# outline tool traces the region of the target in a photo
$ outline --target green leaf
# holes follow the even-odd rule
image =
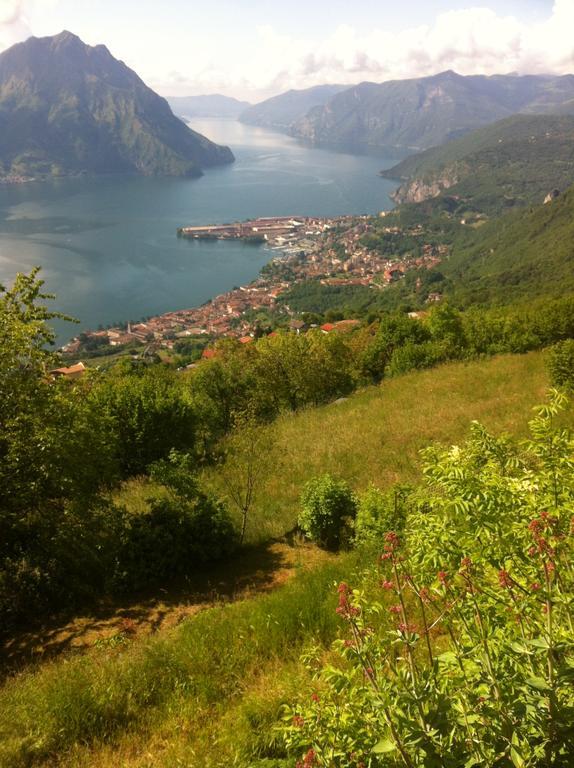
[[[521,768],[526,764],[520,755],[514,747],[512,747],[510,753],[511,758],[513,765],[517,768]]]
[[[375,746],[372,751],[373,753],[378,754],[383,754],[392,752],[396,750],[396,745],[389,739],[381,739]]]
[[[544,678],[540,677],[531,677],[526,680],[527,685],[537,690],[542,691],[551,691],[552,689]]]
[[[528,645],[538,648],[546,650],[550,647],[549,646],[548,641],[544,638],[535,638],[527,641]]]

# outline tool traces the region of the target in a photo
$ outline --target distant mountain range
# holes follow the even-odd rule
[[[203,117],[226,118],[236,118],[252,105],[248,102],[218,94],[204,95],[184,97],[168,97],[167,100],[175,114],[184,118]]]
[[[353,87],[327,86],[282,94],[252,107],[241,115],[241,121],[285,131],[298,138],[320,144],[362,148],[371,147],[409,152],[420,151],[460,137],[473,130],[519,113],[534,114],[574,114],[574,76],[521,76],[513,75],[479,76],[464,76],[448,71],[429,77],[380,83],[362,83]]]
[[[403,183],[393,196],[397,203],[414,203],[436,198],[438,203],[446,196],[452,198],[461,210],[474,210],[493,216],[512,206],[541,203],[550,191],[556,188],[562,191],[574,183],[574,116],[528,115],[517,115],[472,132],[461,138],[409,157],[382,174],[386,177],[400,179]]]
[[[31,38],[0,53],[0,172],[27,175],[85,173],[138,173],[150,175],[201,175],[202,168],[231,162],[235,159],[230,149],[215,144],[187,127],[183,121],[174,116],[166,100],[155,94],[128,66],[114,58],[104,45],[88,46],[72,33],[66,31],[53,37]]]
[[[291,90],[252,106],[242,112],[239,118],[241,122],[252,125],[269,128],[284,132],[291,132],[295,123],[305,117],[311,109],[325,104],[337,94],[349,87],[342,85],[322,85],[302,90]]]

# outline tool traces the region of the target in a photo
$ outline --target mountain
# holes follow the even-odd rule
[[[467,305],[476,304],[506,303],[543,296],[560,296],[574,291],[574,187],[546,204],[510,213],[492,220],[477,229],[469,229],[465,237],[455,243],[451,257],[439,267],[450,284],[448,291],[456,302]]]
[[[519,76],[515,75],[479,76],[464,76],[448,71],[431,77],[381,83],[363,83],[336,95],[323,105],[312,109],[290,129],[294,136],[317,143],[354,145],[418,151],[441,144],[482,126],[518,113],[551,113],[574,114],[574,76]]]
[[[240,121],[252,125],[290,132],[292,125],[304,117],[311,109],[325,104],[335,95],[345,90],[349,86],[337,85],[323,85],[301,90],[292,90],[268,99],[246,109],[240,116]]]
[[[217,94],[212,95],[204,95],[185,97],[168,97],[167,100],[174,113],[184,118],[200,117],[231,118],[237,118],[244,111],[252,105],[248,102]]]
[[[384,177],[400,179],[403,183],[393,196],[397,203],[414,203],[447,195],[457,200],[459,211],[474,210],[490,215],[499,213],[507,207],[542,202],[549,191],[556,188],[563,191],[574,182],[574,116],[517,115],[467,134],[462,138],[409,157],[394,167],[383,172]]]
[[[172,113],[167,101],[156,94],[127,66],[114,58],[104,45],[88,46],[72,33],[65,31],[53,37],[31,38],[10,48],[0,55],[0,172],[28,175],[47,174],[134,172],[150,175],[200,175],[203,167],[232,162],[234,158],[229,148],[217,145],[191,130]]]

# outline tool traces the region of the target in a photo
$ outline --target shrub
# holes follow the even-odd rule
[[[286,746],[304,756],[303,766],[392,768],[402,766],[513,766],[517,768],[565,767],[573,764],[574,660],[574,576],[572,571],[574,480],[574,440],[568,431],[552,426],[565,399],[555,391],[549,405],[541,407],[531,423],[531,440],[522,446],[491,436],[480,425],[473,425],[471,438],[466,446],[426,451],[425,484],[402,537],[391,531],[386,536],[378,567],[358,591],[341,582],[337,612],[346,628],[323,669],[320,652],[306,654],[307,667],[315,674],[314,694],[306,691],[299,704],[285,712]]]
[[[301,497],[302,508],[298,521],[299,525],[307,536],[321,546],[327,548],[338,548],[343,530],[356,515],[356,500],[349,486],[342,480],[336,479],[327,474],[313,479],[306,484]]]
[[[408,487],[398,487],[391,491],[386,493],[372,484],[359,498],[355,523],[355,545],[382,545],[386,533],[390,531],[402,531],[405,523],[408,491]]]
[[[560,342],[550,349],[548,360],[548,368],[552,385],[558,387],[564,387],[570,389],[574,388],[574,339],[569,339]]]
[[[116,584],[123,589],[141,589],[193,573],[206,563],[218,560],[231,553],[236,547],[236,533],[227,511],[222,503],[198,491],[192,501],[176,497],[151,500],[149,509],[144,513],[133,517],[122,534],[117,567]]]
[[[393,352],[389,363],[388,372],[389,376],[395,376],[403,374],[413,370],[428,368],[449,359],[449,355],[454,356],[443,342],[432,341],[416,344],[409,341],[403,346],[397,347]]]

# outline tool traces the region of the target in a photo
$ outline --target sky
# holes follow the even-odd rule
[[[105,43],[113,54],[134,69],[153,88],[164,96],[221,93],[255,102],[291,88],[304,88],[323,83],[352,84],[367,80],[377,82],[423,76],[451,69],[463,74],[528,73],[574,73],[574,0],[479,0],[475,3],[456,0],[288,0],[71,0],[0,0],[0,51],[32,35],[53,35],[66,28],[91,45]]]

